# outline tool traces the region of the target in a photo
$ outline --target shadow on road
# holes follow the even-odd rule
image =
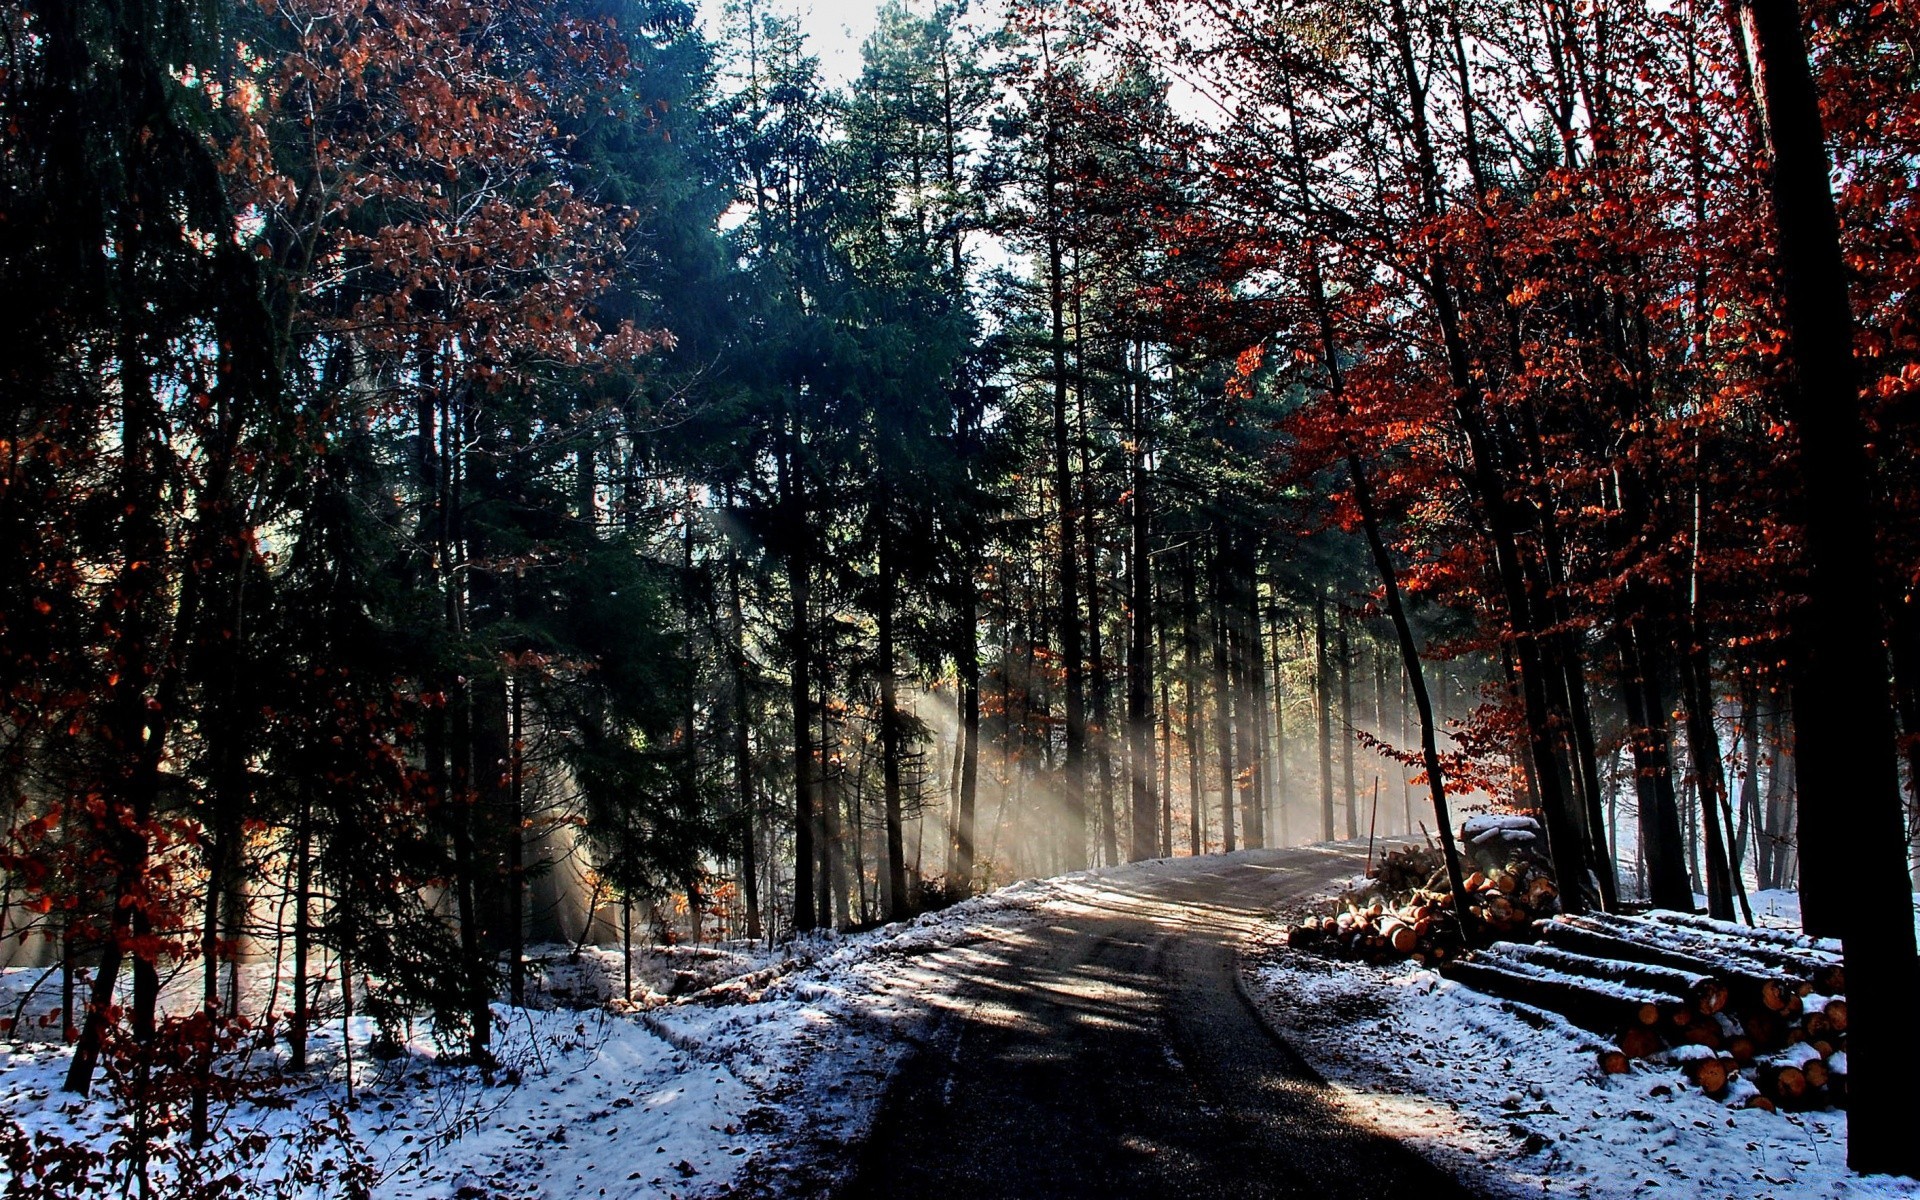
[[[939,1032],[893,1082],[844,1196],[852,1198],[1115,1198],[1289,1197],[1448,1200],[1470,1194],[1416,1154],[1347,1118],[1322,1082],[1257,1017],[1238,986],[1235,947],[1273,907],[1357,871],[1359,863],[1342,849],[1263,851],[1087,878],[1072,885],[1072,902],[1060,919],[972,943],[926,965],[948,979]]]

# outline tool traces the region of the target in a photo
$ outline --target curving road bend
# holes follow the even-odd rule
[[[1447,1200],[1472,1194],[1424,1159],[1344,1115],[1323,1083],[1264,1025],[1239,987],[1235,949],[1274,908],[1360,871],[1362,853],[1339,847],[1316,847],[1151,864],[1089,879],[1066,915],[1000,940],[952,967],[961,1005],[930,1044],[905,1064],[889,1091],[844,1197],[1007,1200],[1285,1197]]]

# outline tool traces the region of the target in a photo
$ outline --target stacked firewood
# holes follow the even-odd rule
[[[1598,1052],[1599,1066],[1609,1073],[1625,1072],[1634,1058],[1677,1063],[1691,1082],[1715,1098],[1766,1109],[1845,1105],[1847,1088],[1845,980],[1837,946],[1787,931],[1748,928],[1682,913],[1656,911],[1642,918],[1599,914],[1560,917],[1536,923],[1533,943],[1498,942],[1445,970],[1449,977],[1478,990],[1554,1012],[1613,1040]]]
[[[1411,958],[1425,964],[1456,959],[1464,945],[1442,852],[1430,844],[1390,848],[1368,871],[1369,884],[1337,899],[1328,914],[1310,916],[1285,931],[1288,944],[1296,948],[1372,961]],[[1544,845],[1537,822],[1529,816],[1472,817],[1459,831],[1465,856],[1463,885],[1474,942],[1523,932],[1536,920],[1558,912],[1558,890],[1539,848]]]
[[[1284,932],[1288,946],[1376,962],[1409,957],[1424,963],[1437,963],[1456,957],[1462,948],[1456,922],[1450,910],[1434,897],[1426,896],[1391,905],[1384,899],[1345,899],[1339,912],[1324,916],[1309,916]]]

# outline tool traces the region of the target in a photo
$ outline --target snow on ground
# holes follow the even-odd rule
[[[802,938],[776,949],[679,947],[636,956],[636,1005],[598,1004],[622,986],[619,949],[557,947],[537,957],[534,1001],[524,1008],[496,1006],[495,1050],[502,1067],[487,1080],[474,1068],[441,1061],[428,1029],[415,1030],[398,1055],[382,1061],[367,1056],[373,1027],[354,1019],[353,1107],[349,1112],[338,1019],[313,1033],[314,1074],[296,1077],[271,1105],[239,1103],[225,1114],[223,1140],[204,1159],[240,1168],[245,1195],[267,1195],[305,1160],[322,1183],[287,1189],[294,1196],[337,1190],[349,1155],[371,1168],[380,1200],[514,1200],[603,1195],[688,1198],[722,1195],[747,1179],[787,1195],[815,1195],[851,1161],[845,1149],[861,1138],[895,1067],[952,998],[941,993],[940,967],[975,946],[1018,935],[1047,906],[1083,889],[1073,878],[1015,885],[946,910],[861,935]],[[22,1021],[22,1040],[0,1050],[0,1111],[23,1128],[105,1148],[124,1133],[124,1117],[107,1099],[81,1105],[57,1089],[70,1054]],[[270,1150],[250,1162],[233,1147],[254,1131],[271,1138]],[[0,989],[15,1001],[42,971],[10,973]],[[298,1143],[331,1120],[345,1123],[353,1137]],[[252,1066],[271,1068],[278,1048],[255,1053]]]
[[[846,1170],[896,1067],[947,1011],[963,1007],[946,974],[973,955],[994,953],[1032,924],[1100,909],[1110,879],[1126,867],[1015,885],[936,914],[851,937],[818,936],[771,949],[741,945],[642,949],[634,959],[635,1005],[608,1001],[624,985],[618,949],[551,947],[536,953],[529,1007],[497,1006],[495,1048],[503,1067],[491,1076],[442,1059],[427,1029],[415,1030],[395,1057],[369,1058],[370,1025],[354,1021],[353,1106],[349,1111],[338,1018],[313,1033],[314,1073],[294,1077],[270,1105],[238,1103],[224,1114],[224,1141],[203,1159],[241,1172],[240,1195],[307,1197],[338,1190],[350,1160],[364,1164],[379,1200],[529,1200],[597,1196],[710,1199],[749,1183],[781,1196],[819,1196]],[[1537,1029],[1514,1018],[1512,1007],[1413,968],[1334,963],[1275,950],[1249,960],[1248,983],[1275,1024],[1334,1083],[1353,1112],[1469,1177],[1494,1196],[1622,1197],[1684,1192],[1690,1199],[1920,1198],[1920,1183],[1862,1180],[1844,1170],[1844,1114],[1771,1114],[1722,1106],[1683,1086],[1677,1068],[1640,1065],[1623,1077],[1598,1073],[1589,1035],[1543,1013]],[[26,1129],[107,1148],[126,1128],[110,1099],[79,1105],[57,1089],[69,1055],[36,1019],[49,997],[43,971],[0,975],[0,1006],[22,1018],[15,1043],[0,1046],[0,1112]],[[1791,892],[1755,895],[1755,916],[1786,926],[1798,918]],[[1161,872],[1212,871],[1218,858],[1141,865]],[[256,1130],[272,1139],[266,1153],[250,1159],[233,1148]],[[252,1065],[270,1074],[279,1048],[256,1052]],[[281,1187],[303,1161],[318,1181]]]
[[[1920,1198],[1920,1181],[1853,1175],[1845,1166],[1846,1115],[1839,1112],[1774,1113],[1731,1107],[1687,1086],[1678,1066],[1636,1062],[1628,1074],[1607,1077],[1597,1067],[1595,1037],[1555,1016],[1487,997],[1410,963],[1381,967],[1327,960],[1277,947],[1247,963],[1249,988],[1272,1022],[1333,1086],[1349,1110],[1442,1164],[1494,1197],[1685,1197],[1689,1200],[1883,1200]]]

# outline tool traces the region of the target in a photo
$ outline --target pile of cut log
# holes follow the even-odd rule
[[[1309,916],[1285,932],[1289,946],[1375,962],[1407,957],[1430,964],[1456,960],[1464,946],[1441,850],[1428,844],[1392,847],[1369,869],[1369,884],[1337,899],[1330,914]],[[1474,942],[1524,932],[1534,921],[1558,912],[1558,889],[1540,849],[1545,844],[1537,821],[1530,816],[1500,814],[1470,818],[1461,828],[1460,841],[1466,857],[1463,883]]]
[[[1535,920],[1558,912],[1558,891],[1545,850],[1545,837],[1537,818],[1523,814],[1486,814],[1470,818],[1460,827],[1459,842],[1470,869],[1464,880],[1470,910],[1485,933],[1504,934],[1524,930]]]
[[[1558,1013],[1612,1041],[1598,1052],[1599,1066],[1610,1074],[1627,1071],[1633,1058],[1677,1064],[1691,1082],[1713,1097],[1755,1108],[1844,1106],[1847,1092],[1845,979],[1837,944],[1813,940],[1792,931],[1751,928],[1683,913],[1655,911],[1641,917],[1594,914],[1540,920],[1530,931],[1534,942],[1498,942],[1444,968],[1448,978],[1508,1000]]]
[[[1288,946],[1376,962],[1410,957],[1422,963],[1438,963],[1457,957],[1462,947],[1456,920],[1448,908],[1424,893],[1418,898],[1393,904],[1383,899],[1344,898],[1341,911],[1327,916],[1309,916],[1284,932]]]

